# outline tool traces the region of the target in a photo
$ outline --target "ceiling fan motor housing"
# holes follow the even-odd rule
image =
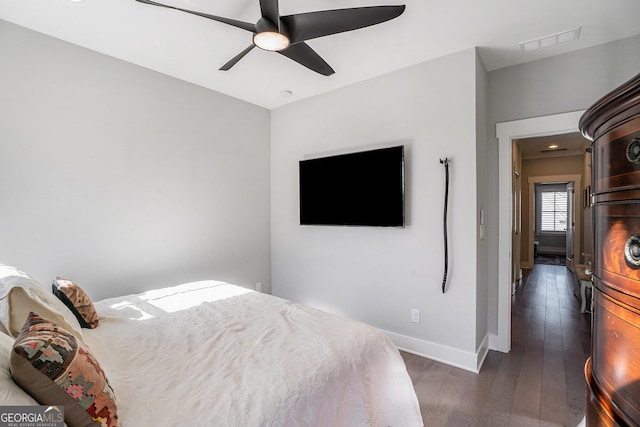
[[[290,39],[288,35],[285,31],[281,31],[273,21],[265,17],[261,17],[256,24],[256,33],[253,38],[253,41],[256,46],[264,50],[271,51],[281,51],[287,49],[290,44]]]

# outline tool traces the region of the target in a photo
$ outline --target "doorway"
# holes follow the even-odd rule
[[[578,122],[584,111],[572,112],[500,123],[496,124],[496,132],[498,140],[498,173],[499,177],[498,198],[498,320],[497,334],[490,342],[490,348],[504,352],[509,352],[511,348],[511,283],[513,258],[512,249],[513,201],[512,179],[500,179],[500,177],[512,177],[512,145],[514,140],[532,137],[564,134],[578,131]]]
[[[561,255],[563,259],[561,264],[566,266],[573,272],[573,262],[577,263],[581,261],[582,234],[583,224],[580,206],[583,201],[581,191],[583,180],[582,175],[572,174],[570,175],[556,175],[534,176],[528,177],[528,200],[527,207],[528,215],[524,222],[527,229],[526,240],[524,244],[530,246],[529,250],[523,250],[523,268],[532,269],[536,259],[536,254]],[[550,224],[541,224],[540,192],[548,192],[552,195],[564,196],[566,217],[562,218],[553,218]]]

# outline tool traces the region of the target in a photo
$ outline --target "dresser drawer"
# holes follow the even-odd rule
[[[594,378],[604,393],[610,400],[614,408],[618,408],[631,425],[640,425],[640,407],[638,407],[638,396],[640,396],[640,364],[636,362],[640,353],[640,312],[636,309],[617,300],[601,292],[597,287],[594,291],[595,310],[593,320],[592,371]]]
[[[619,283],[625,293],[640,296],[640,199],[623,203],[615,203],[597,204],[593,206],[594,212],[594,246],[595,256],[593,260],[595,275],[608,281]]]
[[[593,171],[594,194],[632,188],[638,188],[640,180],[640,131],[630,132],[625,131],[627,124],[620,127],[617,131],[597,139],[593,146],[594,158]]]

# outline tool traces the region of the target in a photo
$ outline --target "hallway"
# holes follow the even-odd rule
[[[541,425],[576,425],[584,415],[586,386],[584,376],[584,364],[590,352],[590,314],[580,314],[580,301],[574,294],[578,288],[570,271],[565,266],[535,265],[513,297],[512,304],[512,356],[520,355],[522,362],[512,408],[511,425],[516,425],[518,417],[527,418],[538,413]]]
[[[564,266],[536,265],[523,279],[512,300],[512,350],[507,354],[490,350],[480,374],[476,374],[406,353],[402,353],[419,399],[425,426],[577,426],[585,414],[585,393],[584,364],[590,352],[590,314],[580,314],[580,300],[573,294],[577,286],[570,271]]]

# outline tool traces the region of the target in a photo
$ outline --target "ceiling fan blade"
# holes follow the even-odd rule
[[[135,0],[141,3],[172,9],[184,12],[230,25],[239,28],[255,33],[257,32],[255,24],[245,22],[218,16],[203,13],[180,8],[155,2],[150,0]]]
[[[303,42],[294,45],[290,45],[287,49],[277,52],[308,68],[311,70],[323,75],[328,76],[334,74],[335,72],[310,46]]]
[[[273,23],[279,28],[280,24],[279,19],[279,9],[278,0],[260,0],[261,16],[269,20]]]
[[[227,71],[231,68],[238,62],[248,53],[256,46],[252,44],[249,46],[237,55],[222,66],[219,70],[223,71]]]
[[[396,6],[378,6],[331,10],[305,13],[283,16],[280,19],[286,31],[288,32],[291,43],[296,43],[315,38],[361,28],[381,23],[395,18],[401,15],[405,9],[405,5],[398,5]]]

